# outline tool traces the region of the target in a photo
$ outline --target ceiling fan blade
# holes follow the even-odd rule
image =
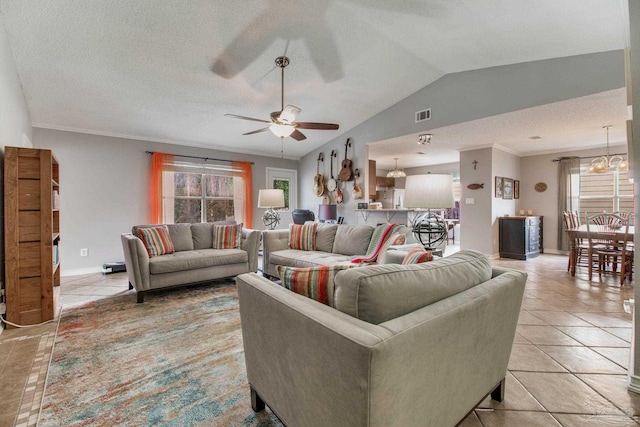
[[[239,119],[253,121],[265,123],[271,123],[271,121],[243,116],[232,114],[225,114],[226,117],[236,118]]]
[[[290,136],[294,139],[298,141],[301,141],[306,139],[306,136],[296,129]]]
[[[244,135],[250,135],[260,133],[269,130],[269,127],[265,127],[265,128],[260,129],[245,133],[241,134]]]
[[[339,129],[339,125],[337,124],[324,123],[306,122],[298,122],[294,123],[294,125],[299,128],[304,129],[327,130],[335,130]]]

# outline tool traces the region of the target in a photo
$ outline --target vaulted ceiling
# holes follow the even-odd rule
[[[246,136],[240,134],[260,128],[263,124],[224,117],[228,113],[265,119],[280,106],[280,72],[273,60],[285,52],[292,62],[285,70],[285,103],[301,107],[300,121],[339,123],[339,131],[305,130],[307,141],[284,140],[287,156],[300,157],[359,124],[448,73],[551,58],[624,49],[628,24],[623,0],[541,0],[526,2],[507,0],[411,0],[396,2],[385,0],[167,0],[89,1],[55,0],[0,0],[0,9],[34,126],[174,143],[264,155],[280,156],[280,141],[269,132]],[[541,119],[558,115],[558,109],[609,107],[624,108],[624,92],[608,94],[510,117],[507,129],[519,138],[505,137],[501,144],[525,144],[531,115]],[[504,137],[506,132],[497,132],[494,122],[461,125],[459,131],[477,135],[480,129]],[[550,127],[559,139],[581,138],[578,118],[572,131],[558,123]],[[455,140],[456,128],[445,130]],[[603,123],[589,123],[598,129]]]

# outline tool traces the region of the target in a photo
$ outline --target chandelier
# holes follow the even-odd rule
[[[606,129],[606,156],[602,156],[593,160],[588,168],[588,172],[593,173],[603,173],[615,170],[628,170],[628,162],[620,155],[614,155],[610,157],[609,152],[609,129],[613,125],[606,125],[602,127]]]
[[[405,177],[407,176],[403,169],[398,167],[398,158],[394,158],[395,160],[395,168],[389,170],[389,171],[386,176],[386,177],[391,178],[400,178]]]

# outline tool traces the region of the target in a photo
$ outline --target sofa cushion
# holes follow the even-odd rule
[[[149,262],[149,270],[150,274],[160,274],[191,270],[216,266],[243,263],[248,263],[248,255],[246,251],[239,249],[202,249],[198,250],[177,252],[152,258]]]
[[[178,224],[167,224],[168,229],[171,240],[174,246],[175,252],[194,250],[190,223],[180,223]]]
[[[165,225],[160,225],[156,226],[137,228],[137,236],[141,239],[150,258],[165,254],[169,254],[174,252],[174,247],[170,237],[168,227]]]
[[[334,244],[336,234],[339,224],[319,223],[316,232],[316,250],[326,252],[332,252]]]
[[[415,264],[432,261],[433,260],[433,256],[431,251],[427,251],[424,247],[418,246],[409,251],[402,261],[402,265]]]
[[[368,225],[358,225],[342,224],[338,226],[336,233],[332,252],[347,255],[364,255],[368,248],[374,228]]]
[[[294,249],[307,250],[312,251],[316,250],[316,235],[317,223],[307,223],[302,225],[296,224],[291,224],[289,231],[289,248]]]
[[[351,264],[351,256],[328,252],[314,251],[307,251],[291,249],[286,249],[273,252],[270,255],[270,263],[273,265],[281,265],[297,267],[311,267],[324,265],[347,264]]]
[[[212,245],[213,249],[233,249],[241,247],[241,232],[243,224],[238,224],[228,225],[212,224]]]
[[[234,221],[218,221],[211,223],[212,222],[202,223],[191,223],[191,233],[192,231],[194,249],[208,249],[213,247],[212,229],[212,225],[232,225],[237,223]]]
[[[388,250],[392,246],[400,245],[404,245],[406,241],[406,235],[401,233],[395,233],[388,237],[388,238],[384,243],[381,248],[378,254],[378,259],[384,259]]]
[[[346,265],[323,266],[303,268],[278,265],[276,269],[284,287],[294,292],[312,299],[326,305],[333,306],[334,283],[334,279],[337,273],[352,266]]]
[[[378,324],[406,314],[468,289],[490,279],[492,274],[490,262],[481,252],[466,250],[432,262],[410,265],[387,264],[347,270],[336,276],[334,307],[340,311],[373,324]]]

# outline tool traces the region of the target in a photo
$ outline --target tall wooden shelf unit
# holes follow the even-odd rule
[[[37,324],[54,318],[56,305],[54,287],[60,285],[60,265],[58,259],[58,245],[60,238],[60,215],[58,203],[59,185],[59,164],[50,150],[12,147],[5,147],[4,157],[5,249],[6,317],[9,322],[21,325]]]

